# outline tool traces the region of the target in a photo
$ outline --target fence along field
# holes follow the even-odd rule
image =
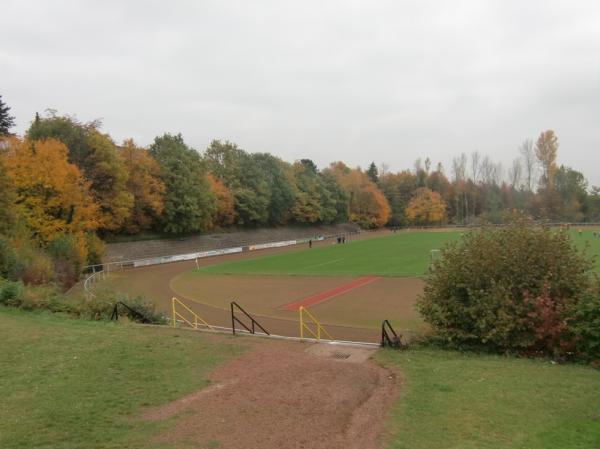
[[[428,268],[433,251],[460,237],[461,231],[412,231],[393,233],[380,237],[361,240],[350,240],[345,244],[322,242],[311,248],[267,254],[262,253],[228,256],[224,263],[221,258],[204,259],[198,269],[193,263],[158,267],[149,267],[115,273],[109,282],[117,289],[133,295],[142,293],[154,301],[160,310],[171,313],[171,298],[175,295],[206,318],[207,312],[212,324],[227,326],[229,322],[227,311],[233,299],[254,315],[268,319],[287,335],[298,336],[298,307],[305,306],[325,325],[358,329],[357,338],[367,335],[370,341],[376,341],[382,320],[388,319],[402,332],[418,332],[423,330],[423,325],[414,307],[415,300],[422,288],[422,278]],[[569,233],[575,244],[594,256],[600,254],[600,233],[592,229],[584,229],[580,235],[576,228]]]

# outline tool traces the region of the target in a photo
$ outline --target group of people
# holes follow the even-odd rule
[[[594,230],[592,233],[593,237],[596,238],[600,238],[600,231]],[[582,229],[578,229],[578,232],[579,236],[582,236]]]
[[[346,236],[344,235],[340,236],[337,236],[336,238],[337,244],[347,243],[346,242]],[[308,242],[309,249],[310,248],[312,248],[313,244],[313,239],[309,239]],[[323,237],[318,237],[317,240],[323,240]]]

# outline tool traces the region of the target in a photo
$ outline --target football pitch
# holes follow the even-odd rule
[[[445,243],[459,238],[461,233],[456,230],[446,232],[401,232],[382,237],[353,241],[351,240],[344,244],[331,243],[327,245],[301,251],[291,252],[217,264],[202,268],[201,272],[217,274],[301,275],[316,276],[357,276],[366,275],[400,277],[419,277],[425,274],[429,264],[431,250],[442,248]]]
[[[425,232],[421,231],[398,232],[382,237],[362,240],[350,241],[344,244],[332,243],[326,246],[298,251],[215,264],[201,269],[202,273],[221,274],[293,275],[322,276],[357,276],[368,275],[392,277],[420,277],[425,274],[430,262],[431,250],[443,248],[446,243],[459,239],[462,231]],[[600,273],[600,237],[594,237],[595,230],[587,229],[580,234],[577,230],[571,230],[570,235],[576,246],[583,250],[587,246],[587,253],[596,258],[595,265],[596,271]]]

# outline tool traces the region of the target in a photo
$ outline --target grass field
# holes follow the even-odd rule
[[[403,232],[383,237],[349,242],[344,245],[333,244],[309,250],[272,255],[239,261],[216,264],[202,269],[203,273],[224,274],[304,275],[345,276],[373,275],[384,276],[415,277],[422,276],[426,271],[430,261],[430,250],[442,248],[445,243],[460,238],[460,231],[434,232],[416,232]],[[583,248],[586,242],[590,244],[589,255],[600,256],[600,238],[593,238],[592,230],[585,230],[580,237],[576,230],[571,230],[571,237],[578,247]],[[596,258],[596,270],[600,272],[600,257]]]
[[[303,275],[350,276],[366,275],[415,277],[424,275],[429,263],[430,250],[441,248],[444,243],[459,238],[460,232],[405,232],[371,239],[352,241],[342,245],[335,244],[303,251],[280,254],[214,265],[201,269],[205,272],[223,274],[258,274]]]
[[[0,398],[0,447],[4,449],[47,448],[59,449],[84,448],[143,448],[158,434],[171,426],[173,418],[158,423],[141,421],[139,417],[143,407],[167,403],[205,386],[208,373],[216,366],[239,355],[244,349],[244,339],[214,338],[193,332],[101,322],[91,322],[0,308]],[[600,448],[600,376],[598,370],[576,365],[554,365],[546,361],[461,353],[416,347],[405,352],[387,350],[376,353],[376,361],[399,370],[401,393],[388,420],[383,447],[421,449],[505,449]],[[200,445],[151,444],[153,448],[174,449],[197,447],[218,448],[218,442],[210,440]]]
[[[394,407],[390,419],[391,441],[383,447],[398,449],[600,449],[600,372],[584,366],[568,365],[554,365],[547,361],[520,359],[497,356],[470,354],[422,348],[417,348],[402,352],[388,350],[379,352],[377,359],[386,366],[394,366],[400,369],[404,380],[401,398]]]
[[[218,364],[240,353],[243,348],[237,344],[219,344],[208,340],[204,335],[191,332],[75,320],[45,314],[25,313],[0,307],[0,399],[0,449],[52,448],[57,449],[105,448],[144,448],[148,442],[168,421],[159,425],[133,419],[143,407],[166,403],[206,385],[206,374]]]

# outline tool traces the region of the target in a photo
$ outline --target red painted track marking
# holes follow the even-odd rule
[[[374,282],[381,278],[374,276],[369,276],[356,279],[349,283],[306,297],[294,302],[282,306],[282,310],[298,310],[301,306],[306,307],[314,305],[352,290]]]

